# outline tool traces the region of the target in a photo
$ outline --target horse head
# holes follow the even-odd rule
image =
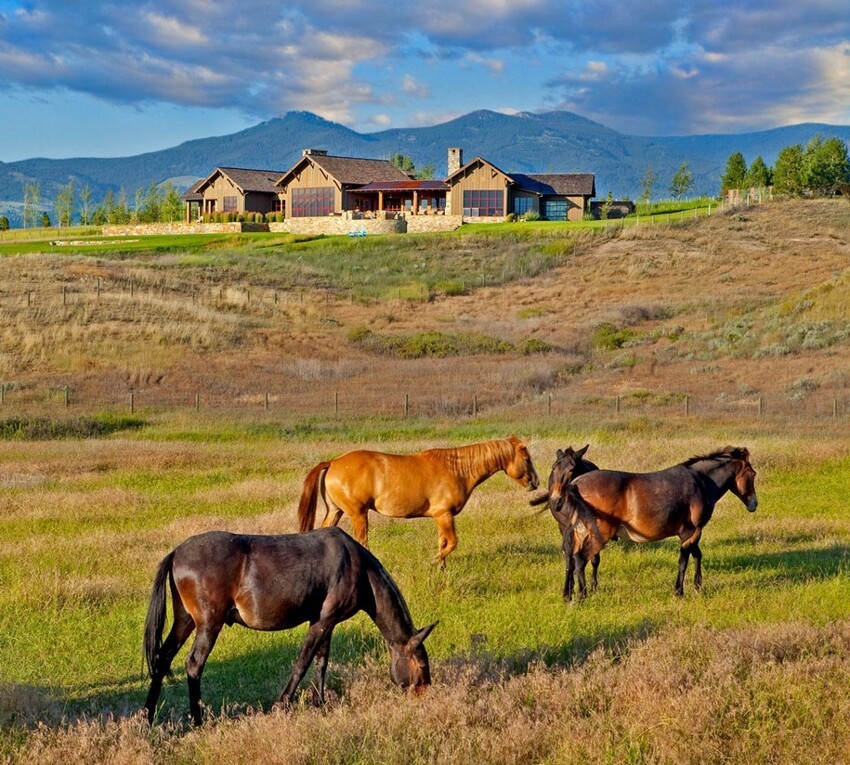
[[[757,509],[758,501],[755,485],[756,472],[750,463],[748,449],[743,447],[727,447],[724,451],[736,465],[736,471],[730,489],[746,506],[749,512],[753,512]]]
[[[504,469],[508,475],[530,491],[537,489],[539,485],[539,478],[527,447],[528,441],[512,435],[509,440],[513,448],[513,452]]]
[[[435,622],[415,632],[404,644],[390,645],[391,656],[390,665],[390,674],[392,681],[403,689],[423,690],[431,684],[431,680],[428,656],[423,643],[438,622]]]
[[[583,459],[584,455],[589,448],[589,444],[576,451],[569,447],[564,450],[558,449],[556,453],[556,459],[549,474],[548,490],[549,508],[553,514],[558,513],[563,502],[564,489],[573,479],[582,474],[599,468],[593,463]]]

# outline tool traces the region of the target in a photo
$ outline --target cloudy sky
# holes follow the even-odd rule
[[[603,0],[431,0],[419,3],[348,0],[165,0],[129,2],[88,0],[0,0],[0,162],[32,157],[123,156],[173,146],[185,140],[234,132],[290,110],[308,110],[362,132],[436,124],[478,108],[509,112],[569,110],[628,134],[663,135],[749,131],[811,121],[850,125],[850,7],[847,0],[644,0],[640,3]]]

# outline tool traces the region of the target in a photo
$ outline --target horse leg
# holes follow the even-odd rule
[[[587,591],[585,573],[587,562],[584,552],[580,550],[574,554],[575,566],[575,574],[578,585],[577,599],[581,600],[585,599],[587,595]]]
[[[598,570],[600,563],[600,556],[597,552],[591,559],[592,568],[591,581],[591,590],[596,592],[598,584]]]
[[[347,511],[352,523],[352,529],[354,533],[354,538],[363,546],[368,547],[368,508],[359,508],[354,511]]]
[[[568,602],[572,600],[574,588],[574,582],[575,562],[572,547],[572,541],[570,529],[566,529],[562,546],[563,553],[565,557],[566,572],[563,593],[563,599]]]
[[[675,587],[675,594],[678,596],[684,596],[684,579],[692,547],[682,545],[680,548],[679,562],[678,567],[678,574]]]
[[[694,559],[695,570],[694,577],[694,584],[695,590],[700,591],[702,586],[702,552],[698,544],[693,544],[691,547],[691,553]]]
[[[325,701],[325,680],[328,663],[330,648],[331,637],[329,633],[326,640],[319,644],[315,657],[316,686],[315,684],[316,695],[315,700],[318,705],[324,705]]]
[[[292,703],[298,686],[306,673],[313,659],[323,646],[326,646],[324,661],[325,667],[321,669],[321,688],[323,694],[324,682],[324,673],[326,669],[327,655],[330,643],[331,634],[336,624],[334,620],[324,619],[311,624],[301,648],[299,655],[292,667],[292,673],[279,698],[279,703],[287,707]]]
[[[320,525],[323,528],[331,526],[337,526],[343,514],[342,510],[338,508],[334,508],[334,512],[332,514],[330,506],[327,507],[325,516]]]
[[[198,628],[197,634],[191,650],[186,660],[186,666],[190,708],[190,712],[194,725],[199,726],[203,723],[203,718],[200,705],[201,677],[207,659],[214,646],[223,623],[208,623]]]
[[[438,528],[438,561],[441,569],[445,569],[445,565],[446,557],[457,547],[457,536],[455,530],[454,516],[449,512],[435,516],[434,519]]]
[[[174,621],[171,629],[161,648],[152,674],[150,687],[145,704],[149,723],[153,724],[157,704],[161,691],[163,679],[170,671],[172,661],[192,632],[195,625],[179,598],[174,598]]]

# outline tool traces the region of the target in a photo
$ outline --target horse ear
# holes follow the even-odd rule
[[[558,460],[562,459],[565,455],[566,453],[560,448],[556,450],[556,460]]]
[[[409,640],[406,647],[410,651],[417,649],[429,635],[439,622],[439,620],[417,631]]]
[[[581,459],[589,448],[589,444],[587,444],[576,452],[575,451],[575,456],[579,459]]]

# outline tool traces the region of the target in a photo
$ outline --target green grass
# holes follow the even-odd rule
[[[850,613],[850,561],[845,547],[850,525],[843,510],[850,460],[846,459],[786,469],[765,469],[760,476],[761,509],[752,516],[733,498],[723,500],[703,539],[706,585],[702,595],[672,596],[678,550],[674,541],[650,545],[612,544],[603,553],[600,590],[581,605],[567,607],[560,599],[563,571],[555,525],[547,513],[536,514],[525,504],[525,494],[503,475],[482,484],[457,522],[460,544],[444,573],[434,568],[435,530],[431,520],[395,521],[374,517],[371,547],[398,581],[418,625],[441,619],[428,644],[437,666],[459,655],[476,654],[518,673],[535,661],[571,665],[582,661],[598,646],[614,647],[636,635],[648,635],[670,627],[708,625],[723,629],[797,621],[821,625]],[[142,697],[139,644],[150,582],[157,559],[194,529],[259,525],[282,532],[294,529],[294,506],[301,476],[312,461],[340,450],[338,446],[268,440],[259,461],[254,440],[156,442],[140,440],[88,441],[70,471],[63,467],[61,443],[32,444],[29,454],[13,451],[4,454],[4,465],[22,473],[4,492],[0,537],[4,540],[0,565],[0,659],[4,682],[39,687],[71,711],[95,713],[104,706],[137,707]],[[303,631],[264,635],[236,628],[226,631],[211,660],[205,680],[205,697],[214,710],[232,701],[265,707],[273,700]],[[362,616],[339,628],[336,664],[383,661],[384,650],[376,629]],[[179,682],[165,694],[168,706],[185,707],[185,688]],[[393,449],[416,449],[416,443],[395,442]],[[537,449],[539,469],[544,474],[547,457]],[[28,481],[30,459],[40,468]]]

